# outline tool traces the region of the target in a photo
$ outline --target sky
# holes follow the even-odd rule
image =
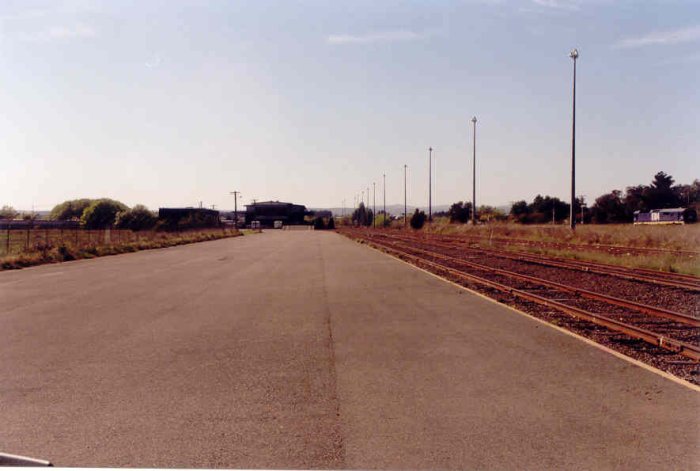
[[[613,189],[650,182],[655,172],[664,171],[683,184],[697,178],[700,146],[700,1],[657,0],[311,1],[4,1],[0,2],[0,204],[25,209],[48,210],[65,199],[108,197],[153,208],[202,205],[219,209],[233,208],[232,190],[241,191],[240,205],[263,200],[291,201],[313,207],[349,206],[375,182],[378,202],[385,174],[387,204],[403,203],[403,166],[408,165],[408,204],[428,204],[428,147],[433,147],[433,205],[472,199],[472,116],[476,116],[476,204],[502,205],[543,194],[570,200],[570,177],[573,63],[568,51],[578,47],[576,122],[577,195],[585,195],[588,202]]]

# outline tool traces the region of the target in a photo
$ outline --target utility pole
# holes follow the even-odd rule
[[[407,227],[407,177],[406,179],[407,171],[407,166],[408,165],[404,164],[404,227]]]
[[[476,171],[476,128],[477,118],[474,116],[471,120],[473,124],[473,187],[472,210],[472,225],[475,226],[476,224],[476,202],[475,198],[476,192],[476,177],[475,179]]]
[[[234,226],[236,230],[237,228],[238,221],[237,210],[237,202],[238,198],[241,194],[240,191],[234,191],[229,193],[234,195]]]
[[[386,176],[387,175],[383,174],[383,227],[387,226],[386,221],[387,223],[386,202]]]
[[[429,147],[429,214],[428,221],[432,223],[432,151],[433,151],[432,147]]]
[[[376,182],[373,182],[373,228],[377,229],[376,228]]]
[[[573,91],[572,114],[572,141],[571,164],[571,195],[570,218],[570,226],[571,230],[575,230],[575,215],[574,211],[575,195],[575,137],[576,99],[576,64],[579,53],[577,49],[573,49],[569,54],[573,61]]]

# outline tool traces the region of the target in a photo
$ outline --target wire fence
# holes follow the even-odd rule
[[[5,256],[32,252],[49,250],[56,247],[64,247],[77,250],[103,246],[115,246],[148,241],[162,241],[195,234],[228,234],[235,233],[234,229],[224,227],[218,228],[203,228],[174,232],[152,231],[135,231],[111,228],[95,230],[90,230],[75,226],[59,227],[51,227],[47,225],[43,227],[37,227],[27,224],[3,224],[0,228],[0,255]]]

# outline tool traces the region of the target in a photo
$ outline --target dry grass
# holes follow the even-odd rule
[[[700,249],[700,224],[682,225],[663,225],[659,226],[645,225],[635,226],[631,224],[607,225],[579,225],[573,233],[567,226],[559,225],[525,225],[509,223],[495,223],[487,225],[479,225],[475,227],[464,224],[450,224],[446,218],[438,218],[430,227],[426,227],[426,231],[435,233],[461,235],[480,237],[503,237],[548,242],[558,242],[593,245],[597,244],[644,248],[655,248],[696,251]]]
[[[0,258],[0,270],[15,269],[36,265],[97,257],[173,246],[244,235],[240,232],[226,232],[218,230],[213,232],[192,232],[185,234],[172,234],[162,233],[157,239],[146,239],[118,244],[100,245],[75,247],[69,244],[64,244],[53,246],[47,246],[15,255],[9,255]]]
[[[524,225],[509,223],[498,223],[473,227],[465,224],[450,224],[446,218],[437,218],[431,226],[423,229],[429,233],[482,238],[482,244],[487,247],[490,239],[521,239],[536,242],[569,243],[591,246],[573,250],[542,246],[504,246],[508,250],[523,251],[551,256],[603,263],[635,268],[647,268],[700,276],[700,256],[692,256],[670,253],[654,253],[644,254],[619,252],[611,253],[596,245],[638,248],[648,248],[689,251],[698,251],[700,247],[700,224],[687,225],[635,226],[631,224],[621,225],[579,225],[573,233],[567,226],[557,225]]]
[[[700,263],[697,259],[692,259],[688,257],[671,254],[631,255],[612,255],[605,252],[579,250],[575,251],[544,248],[526,247],[517,246],[519,247],[506,247],[508,250],[533,253],[555,257],[608,264],[622,266],[632,268],[644,268],[675,273],[689,274],[697,276],[700,276]]]

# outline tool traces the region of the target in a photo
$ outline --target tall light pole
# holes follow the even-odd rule
[[[407,227],[407,189],[407,181],[406,177],[407,171],[407,166],[408,165],[404,164],[404,227]]]
[[[386,222],[387,218],[386,207],[386,176],[387,175],[383,174],[383,227],[387,226]]]
[[[230,194],[234,195],[234,226],[237,230],[238,219],[237,214],[237,203],[238,197],[242,194],[238,191],[232,191],[234,192],[230,192]]]
[[[575,131],[576,127],[575,125],[576,111],[575,113],[576,105],[576,64],[579,53],[577,49],[573,49],[569,54],[573,61],[573,91],[572,114],[572,141],[571,164],[571,194],[570,217],[570,227],[573,231],[576,225],[575,220],[574,206],[575,200]]]
[[[433,151],[432,147],[429,147],[429,214],[428,221],[432,223],[432,151]]]
[[[377,229],[376,228],[376,182],[373,182],[373,219],[372,217],[373,223],[373,228]]]
[[[475,198],[476,192],[476,177],[475,179],[476,171],[476,128],[477,118],[474,116],[471,121],[473,125],[473,187],[472,210],[472,225],[474,226],[476,223],[476,202]]]

